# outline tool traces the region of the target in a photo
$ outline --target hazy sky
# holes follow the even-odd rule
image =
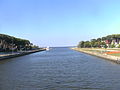
[[[78,42],[82,40],[91,40],[89,39],[105,36],[109,34],[113,34],[120,33],[120,0],[0,0],[0,33],[2,33],[18,37],[27,39],[34,43],[35,44],[42,46],[58,46],[77,45]]]

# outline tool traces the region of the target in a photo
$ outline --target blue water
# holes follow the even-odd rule
[[[120,86],[120,77],[119,79],[120,73],[120,64],[117,64],[113,62],[96,57],[92,56],[86,54],[71,50],[68,48],[53,48],[49,51],[45,51],[32,54],[24,56],[6,60],[0,61],[0,90],[119,90]]]

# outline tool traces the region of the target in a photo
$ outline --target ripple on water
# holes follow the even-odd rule
[[[120,72],[120,65],[114,63],[114,64],[110,62],[103,59],[92,56],[82,53],[71,50],[67,48],[53,48],[52,50],[48,51],[40,52],[20,57],[12,59],[8,59],[7,61],[1,61],[0,64],[0,89],[3,90],[86,90],[84,89],[91,90],[119,90],[120,86],[119,87],[120,82],[119,78]]]

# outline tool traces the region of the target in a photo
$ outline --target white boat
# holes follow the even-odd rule
[[[47,46],[46,50],[50,50],[49,46]]]

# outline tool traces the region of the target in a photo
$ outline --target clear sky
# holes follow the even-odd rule
[[[68,46],[77,45],[78,42],[82,40],[89,40],[93,38],[96,38],[108,35],[109,34],[119,34],[120,32],[120,0],[0,0],[0,33],[2,33],[10,35],[21,38],[24,38],[29,40],[35,44],[41,46]]]

